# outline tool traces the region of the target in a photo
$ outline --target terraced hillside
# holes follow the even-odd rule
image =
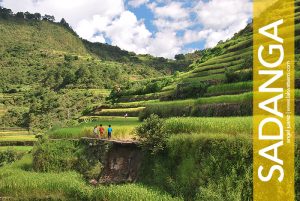
[[[27,130],[23,128],[15,128],[9,127],[11,128],[0,128],[0,145],[1,147],[6,146],[32,146],[37,140],[36,136],[32,134]]]
[[[155,113],[163,117],[182,116],[248,116],[252,115],[252,84],[253,52],[252,39],[253,35],[251,23],[247,27],[234,35],[234,37],[226,41],[220,41],[216,47],[196,52],[199,56],[189,67],[187,72],[178,73],[171,76],[133,82],[119,90],[114,90],[113,99],[117,104],[110,109],[111,114],[117,114],[118,111],[125,113],[130,113],[139,108],[146,107],[140,114],[141,119],[148,117],[151,113]],[[296,49],[296,70],[295,74],[296,84],[296,114],[300,114],[299,100],[300,98],[300,46],[300,15],[296,12],[296,27],[295,33],[296,37],[295,41]],[[97,107],[94,113],[104,113],[105,109],[101,111],[102,107]],[[300,11],[300,1],[296,1],[296,11]],[[124,108],[128,108],[127,112]],[[131,113],[135,116],[137,114]]]
[[[93,43],[81,39],[64,20],[57,24],[51,19],[28,13],[21,15],[16,15],[8,9],[0,7],[0,87],[1,91],[0,120],[1,127],[22,127],[37,131],[46,130],[56,125],[73,124],[78,118],[92,107],[103,103],[114,86],[146,78],[159,77],[172,74],[176,70],[182,71],[193,60],[188,57],[179,61],[154,57],[150,55],[138,55],[107,44]]]

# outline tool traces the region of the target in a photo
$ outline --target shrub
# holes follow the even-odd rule
[[[229,83],[237,82],[239,79],[238,74],[231,70],[227,70],[226,68],[225,72],[226,82]]]
[[[136,132],[140,139],[141,145],[141,147],[145,150],[150,150],[152,154],[155,154],[161,151],[165,148],[168,137],[168,133],[166,131],[165,126],[165,122],[156,115],[150,115],[150,117],[146,119],[144,123],[138,127],[137,126]]]
[[[75,170],[82,174],[85,178],[89,179],[93,179],[99,176],[102,170],[105,156],[110,147],[110,144],[99,141],[91,143],[91,142],[84,140],[77,142],[76,143],[68,140],[48,141],[42,141],[35,147],[33,154],[33,170],[41,172],[57,172]]]
[[[77,159],[75,155],[76,149],[74,142],[70,141],[61,140],[59,141],[53,141],[39,142],[35,148],[34,147],[33,158],[33,168],[35,171],[46,172],[56,172],[72,170],[73,169]]]
[[[251,141],[243,138],[229,137],[226,135],[216,137],[215,135],[211,136],[207,135],[191,134],[186,135],[176,135],[169,138],[164,154],[158,154],[152,157],[148,157],[143,163],[140,179],[144,182],[148,184],[154,185],[170,193],[175,196],[182,197],[186,200],[251,200],[252,196],[252,148]]]
[[[0,167],[6,164],[11,163],[21,158],[23,154],[19,153],[15,152],[17,151],[11,150],[7,150],[5,151],[0,151]]]
[[[252,80],[253,72],[250,70],[245,71],[235,72],[231,70],[227,70],[227,68],[225,72],[226,82],[229,83],[238,82],[242,82]]]
[[[28,119],[29,118],[28,111],[25,110],[27,109],[19,108],[10,108],[5,114],[3,118],[1,118],[0,123],[1,125],[15,127],[28,127],[29,124]]]
[[[203,96],[207,89],[208,85],[206,82],[189,82],[191,83],[186,83],[178,84],[176,90],[173,95],[174,99],[180,99],[191,98],[195,98]]]

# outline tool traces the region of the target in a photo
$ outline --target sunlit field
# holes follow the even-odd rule
[[[135,138],[135,132],[134,134],[135,127],[142,123],[138,121],[138,118],[134,117],[130,117],[126,118],[122,117],[96,117],[90,122],[84,122],[77,125],[73,127],[63,128],[54,128],[49,131],[48,134],[50,138],[58,139],[67,138],[93,137],[95,137],[93,134],[93,128],[102,124],[105,130],[104,136],[106,139],[107,135],[107,131],[108,125],[111,125],[113,129],[112,138],[113,139],[117,139],[128,140],[134,138]]]

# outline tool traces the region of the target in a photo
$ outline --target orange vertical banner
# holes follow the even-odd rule
[[[294,201],[295,197],[294,180],[294,113],[294,35],[294,8],[294,0],[254,0],[253,13],[254,16],[253,21],[253,80],[254,86],[253,107],[253,176],[254,200],[273,201]]]

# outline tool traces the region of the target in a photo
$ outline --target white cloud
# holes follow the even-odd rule
[[[250,0],[211,0],[207,2],[200,1],[195,8],[195,13],[196,11],[200,25],[201,23],[204,27],[204,30],[209,30],[210,32],[206,39],[206,47],[212,47],[216,45],[220,40],[225,40],[233,36],[237,32],[246,26],[249,19],[252,15],[252,4]]]
[[[177,19],[175,20],[187,18],[189,17],[189,12],[187,12],[187,9],[183,7],[183,5],[179,2],[172,2],[163,6],[159,6],[155,3],[152,3],[147,6],[153,11],[153,12],[157,19],[158,18],[166,18]]]
[[[15,12],[21,11],[38,12],[42,14],[47,14],[54,15],[57,20],[64,18],[74,29],[81,37],[94,42],[100,42],[105,43],[107,38],[112,44],[124,49],[138,53],[149,53],[158,56],[173,58],[175,54],[187,51],[186,45],[192,43],[198,43],[205,41],[205,47],[213,47],[221,40],[225,40],[231,37],[237,32],[246,26],[248,20],[251,16],[251,0],[197,0],[193,1],[183,0],[171,1],[173,0],[155,0],[150,2],[149,0],[127,0],[128,5],[134,8],[137,8],[144,4],[148,6],[154,17],[146,20],[151,20],[156,29],[149,31],[145,24],[143,19],[137,19],[136,15],[125,7],[125,0],[18,0],[0,0],[2,6],[12,9]]]
[[[206,39],[211,31],[209,30],[196,31],[194,30],[186,30],[183,37],[183,40],[185,44],[188,44],[196,42],[200,40],[202,40]]]
[[[137,8],[144,4],[148,3],[149,0],[129,0],[128,3],[129,5],[135,8]]]
[[[191,26],[192,23],[187,19],[177,20],[173,20],[161,18],[158,18],[154,20],[153,23],[159,30],[164,30],[164,29],[177,31],[182,30],[184,30]]]
[[[143,22],[137,20],[136,16],[131,12],[130,11],[126,11],[121,14],[120,18],[117,19],[113,21],[111,25],[107,27],[105,31],[107,35],[112,41],[112,45],[117,45],[122,48],[125,49],[139,53],[147,53],[146,49],[149,44],[149,41],[151,37],[151,32],[148,31]]]
[[[90,40],[91,42],[95,42],[106,43],[106,41],[103,35],[101,34],[99,35],[94,35]]]
[[[77,23],[84,19],[90,20],[94,15],[101,13],[100,14],[107,17],[112,18],[118,15],[125,10],[123,0],[91,0],[87,1],[83,0],[26,0],[3,0],[2,5],[13,10],[14,12],[21,11],[38,12],[42,14],[50,14],[55,16],[57,20],[64,18],[70,23],[72,27],[76,27]]]
[[[153,12],[154,18],[152,22],[155,27],[156,27],[158,31],[155,36],[151,41],[150,45],[148,49],[149,53],[153,54],[157,56],[161,56],[169,58],[174,58],[174,55],[178,54],[183,51],[184,47],[184,42],[181,37],[176,33],[179,31],[184,31],[193,25],[190,19],[189,8],[185,7],[181,2],[170,1],[162,0],[163,1],[149,3],[148,8]]]
[[[153,38],[151,44],[148,50],[150,54],[157,55],[155,56],[160,56],[168,58],[173,58],[176,54],[180,53],[182,47],[182,43],[178,39],[176,36],[176,33],[171,31],[163,31],[165,32],[160,32],[156,33],[154,40]]]
[[[216,29],[224,29],[241,22],[247,21],[251,13],[252,3],[248,0],[212,0],[206,3],[202,1],[197,5],[196,10],[200,21],[204,26],[204,27]]]

